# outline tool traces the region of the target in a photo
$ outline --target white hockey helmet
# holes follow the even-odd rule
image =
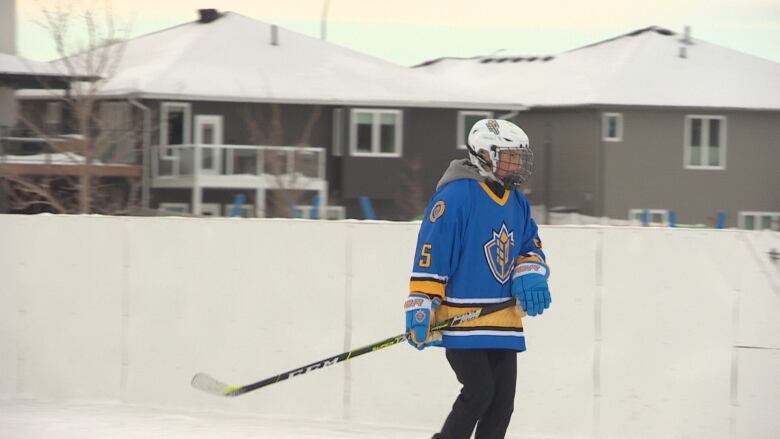
[[[470,131],[467,144],[471,163],[479,169],[481,175],[503,183],[507,187],[516,186],[526,182],[531,175],[533,167],[533,154],[528,137],[524,131],[512,122],[500,119],[482,119],[475,123]]]

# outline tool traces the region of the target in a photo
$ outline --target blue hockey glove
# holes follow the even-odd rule
[[[439,306],[441,302],[439,298],[430,299],[428,295],[420,293],[411,293],[408,297],[404,306],[406,317],[406,326],[407,342],[419,350],[421,350],[429,346],[436,346],[441,344],[441,334],[437,333],[431,333],[430,329],[433,311]]]
[[[530,316],[540,315],[551,305],[551,297],[547,280],[549,276],[549,269],[540,256],[532,254],[521,256],[518,260],[512,278],[512,295],[518,299],[519,304],[526,313]]]

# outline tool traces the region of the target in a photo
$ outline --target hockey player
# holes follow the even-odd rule
[[[522,315],[539,316],[552,303],[547,282],[549,273],[535,223],[531,217],[528,199],[516,188],[531,176],[533,156],[526,133],[513,123],[504,120],[484,119],[473,125],[468,138],[468,159],[453,161],[438,183],[437,189],[426,210],[419,233],[410,284],[410,293],[405,304],[406,328],[410,344],[421,350],[429,346],[446,347],[446,357],[462,388],[440,432],[433,439],[468,439],[476,427],[475,439],[504,438],[513,411],[517,370],[517,353],[525,350]],[[439,332],[430,333],[431,324],[490,304],[516,299],[518,305]]]

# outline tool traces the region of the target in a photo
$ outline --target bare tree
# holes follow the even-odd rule
[[[301,147],[293,152],[293,172],[289,173],[287,168],[288,162],[287,152],[283,151],[266,150],[262,151],[265,170],[257,170],[274,176],[280,189],[269,191],[269,207],[268,216],[277,217],[289,217],[293,216],[292,208],[302,200],[304,193],[296,188],[296,184],[300,175],[312,175],[315,170],[307,168],[313,164],[305,160],[305,153],[302,147],[311,145],[310,141],[312,132],[321,115],[321,106],[315,106],[311,111],[296,140],[290,142],[285,137],[283,118],[279,104],[270,104],[270,116],[265,124],[257,121],[265,120],[263,111],[257,107],[244,106],[243,118],[249,135],[249,142],[256,145],[277,146],[292,146]]]
[[[59,59],[52,63],[62,75],[78,79],[64,92],[41,78],[42,87],[63,106],[66,122],[73,134],[65,141],[52,135],[43,126],[32,105],[23,106],[18,120],[39,138],[45,139],[49,151],[56,153],[65,163],[78,168],[78,172],[54,176],[0,175],[9,195],[11,208],[20,209],[34,205],[42,205],[57,213],[125,213],[138,203],[139,184],[136,177],[97,177],[97,168],[107,163],[135,163],[140,121],[135,120],[129,110],[117,115],[115,104],[100,100],[100,88],[114,76],[124,51],[129,25],[118,26],[109,2],[58,2],[53,6],[46,6],[38,1],[42,19],[36,23],[46,30],[55,48]]]
[[[424,212],[426,205],[424,197],[425,192],[422,186],[423,163],[419,156],[415,156],[403,162],[402,176],[403,177],[399,186],[399,191],[396,195],[396,205],[400,220],[413,220],[421,216]]]

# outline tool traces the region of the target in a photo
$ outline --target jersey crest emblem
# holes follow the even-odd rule
[[[442,200],[440,200],[435,203],[430,212],[429,216],[429,220],[432,224],[443,215],[446,209],[446,203]]]
[[[488,264],[495,279],[503,285],[509,280],[513,269],[512,250],[515,244],[514,239],[514,232],[508,230],[503,222],[499,231],[492,230],[492,239],[485,243],[484,247],[484,251]]]

